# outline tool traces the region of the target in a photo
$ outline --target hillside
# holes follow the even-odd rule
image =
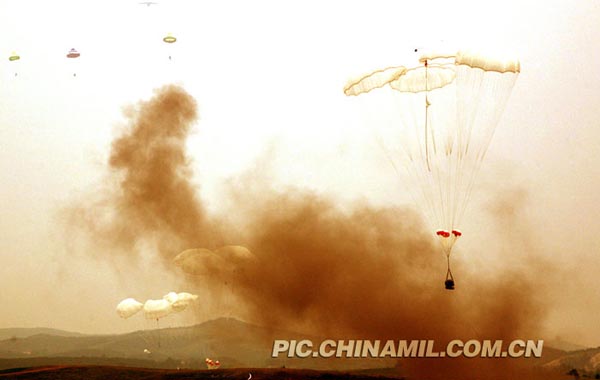
[[[86,335],[48,329],[2,329],[12,337],[0,341],[0,369],[23,367],[58,365],[72,366],[77,365],[119,366],[154,368],[175,368],[206,369],[204,359],[209,357],[220,361],[223,369],[232,368],[293,368],[354,371],[363,370],[373,370],[376,374],[385,375],[388,370],[398,366],[398,360],[387,358],[356,358],[352,359],[338,358],[327,359],[319,358],[304,358],[270,357],[274,339],[311,339],[318,342],[322,339],[295,332],[274,330],[233,319],[221,318],[193,326],[150,330],[142,330],[124,334],[102,335]],[[600,372],[600,348],[567,352],[545,345],[542,359],[523,359],[524,368],[540,368],[556,373],[564,373],[574,368],[591,375]]]
[[[0,341],[8,339],[20,338],[24,338],[35,335],[42,334],[58,336],[71,337],[84,336],[84,334],[56,329],[39,327],[34,328],[0,328]]]
[[[247,367],[281,367],[339,369],[383,368],[395,365],[393,359],[339,359],[332,361],[315,358],[270,358],[274,338],[299,339],[319,339],[295,332],[277,331],[231,319],[223,318],[188,327],[167,328],[156,330],[142,330],[126,334],[112,335],[59,336],[44,334],[39,334],[21,338],[0,341],[0,358],[22,361],[28,358],[67,358],[71,357],[100,358],[117,358],[129,360],[144,360],[166,364],[168,360],[177,361],[163,366],[174,368],[179,362],[190,368],[205,368],[204,359],[208,357],[218,359],[224,368]],[[8,368],[9,363],[0,362],[1,368]]]

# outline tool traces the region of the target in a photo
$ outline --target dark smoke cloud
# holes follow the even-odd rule
[[[232,288],[246,319],[275,327],[304,329],[314,335],[345,338],[416,339],[434,339],[442,344],[452,339],[533,339],[546,310],[538,284],[539,272],[534,269],[508,268],[499,276],[481,276],[456,262],[457,291],[444,291],[445,258],[415,212],[409,209],[372,207],[364,203],[341,209],[333,199],[301,189],[273,190],[261,179],[268,170],[268,162],[229,183],[230,201],[239,220],[226,226],[223,219],[208,215],[191,179],[190,163],[185,151],[185,142],[197,117],[195,100],[180,87],[168,86],[158,90],[151,100],[139,104],[128,112],[129,125],[112,143],[106,189],[74,208],[71,221],[85,227],[95,241],[103,241],[116,254],[131,254],[139,241],[156,241],[167,268],[177,271],[178,267],[167,265],[180,250],[199,247],[213,249],[226,244],[245,245],[258,257],[236,273],[216,273],[210,277],[185,276],[190,286],[220,288],[225,277]],[[435,360],[412,360],[402,364],[410,374],[447,377],[448,372],[468,377],[489,371],[507,373],[512,367],[511,360]],[[522,244],[528,242],[529,227],[520,221],[519,205],[526,201],[522,193],[506,192],[490,206],[495,222]],[[508,242],[503,248],[511,256],[518,254]]]
[[[109,172],[104,185],[99,191],[70,210],[71,222],[91,233],[96,244],[104,245],[111,253],[127,255],[137,252],[136,245],[142,242],[155,244],[160,252],[166,255],[189,246],[204,245],[213,246],[219,235],[214,222],[210,221],[203,205],[196,193],[197,187],[191,182],[192,174],[189,158],[186,153],[185,143],[198,117],[196,101],[180,87],[172,85],[157,90],[153,98],[126,109],[125,115],[130,121],[112,143],[108,165]]]
[[[263,196],[252,194],[254,212],[249,226],[247,243],[259,258],[259,264],[247,270],[248,276],[239,279],[236,285],[241,298],[251,310],[253,319],[269,325],[287,327],[291,326],[332,338],[407,339],[435,339],[441,346],[453,339],[503,339],[537,339],[539,323],[543,320],[545,305],[542,301],[543,290],[537,284],[541,273],[547,273],[548,267],[534,257],[523,256],[523,264],[527,269],[507,269],[498,277],[483,276],[468,271],[460,265],[455,266],[458,288],[453,294],[444,290],[445,262],[443,255],[415,213],[407,209],[379,208],[358,205],[350,212],[341,211],[331,199],[298,190],[290,190],[285,193],[263,192]],[[410,375],[446,378],[451,374],[465,378],[491,372],[500,374],[500,378],[517,369],[522,363],[509,360],[483,359],[415,359],[402,364]],[[523,199],[523,192],[506,193],[492,209],[499,230],[507,231],[511,237],[521,243],[528,241],[525,230],[518,231],[514,228],[501,229],[512,220],[519,219],[518,209]],[[514,252],[500,252],[510,255]]]

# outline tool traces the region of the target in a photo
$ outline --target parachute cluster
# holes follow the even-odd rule
[[[220,363],[219,360],[213,360],[209,358],[206,358],[205,361],[206,364],[208,369],[210,370],[217,369],[220,367]]]
[[[71,48],[66,54],[66,58],[71,60],[79,58],[81,54],[77,49]],[[21,60],[21,56],[14,51],[9,55],[8,60],[14,65],[18,64],[16,63]],[[163,42],[170,45],[176,42],[177,38],[170,33],[169,33],[164,37],[162,39]],[[145,1],[138,4],[149,6],[158,4],[157,2]],[[170,61],[173,56],[169,55],[168,57]],[[16,70],[14,76],[16,76],[19,74]],[[76,76],[76,73],[73,73],[73,76]]]
[[[372,92],[378,94],[368,97],[376,101],[374,112],[376,135],[378,141],[397,173],[402,167],[413,181],[409,189],[415,200],[422,208],[447,258],[448,266],[445,284],[447,289],[454,289],[454,280],[450,267],[450,257],[454,244],[462,234],[460,225],[472,192],[475,176],[480,167],[520,70],[520,62],[515,59],[504,59],[469,51],[445,53],[435,52],[422,54],[414,65],[394,66],[376,70],[349,81],[344,88],[346,96],[356,96]]]
[[[185,310],[188,306],[190,304],[198,298],[198,296],[190,293],[184,292],[178,293],[174,292],[170,292],[161,299],[149,299],[144,304],[132,298],[126,298],[119,303],[116,308],[117,313],[120,317],[125,319],[129,318],[143,310],[144,315],[146,319],[158,320],[167,316],[173,313],[177,313]]]

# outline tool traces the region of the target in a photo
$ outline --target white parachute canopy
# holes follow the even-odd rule
[[[144,315],[146,319],[152,319],[157,320],[165,317],[169,315],[173,311],[171,304],[168,300],[162,299],[158,300],[154,300],[150,299],[145,302],[143,307]]]
[[[198,296],[190,293],[185,292],[177,293],[173,292],[169,292],[168,294],[163,297],[163,299],[168,301],[171,305],[172,312],[180,312],[186,309],[189,304],[194,301],[198,298]]]
[[[119,303],[116,308],[118,315],[122,318],[129,318],[137,313],[143,308],[143,304],[139,302],[133,298],[126,298]]]

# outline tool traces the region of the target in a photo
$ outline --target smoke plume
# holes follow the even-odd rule
[[[231,203],[243,220],[238,223],[226,223],[223,218],[208,214],[193,182],[190,161],[186,154],[185,143],[198,116],[194,99],[181,88],[170,85],[157,90],[154,97],[131,108],[127,114],[130,123],[112,142],[105,187],[73,209],[72,219],[97,241],[101,241],[115,254],[138,256],[136,245],[144,242],[153,244],[168,270],[181,271],[178,267],[169,264],[177,253],[187,248],[207,248],[213,250],[223,245],[244,245],[257,257],[232,274],[228,267],[205,278],[182,274],[190,285],[221,287],[225,277],[235,296],[242,318],[273,327],[300,329],[319,336],[368,339],[434,339],[441,344],[453,339],[534,339],[545,311],[535,270],[508,269],[500,276],[483,276],[456,262],[457,291],[449,292],[443,289],[446,270],[444,257],[417,214],[411,209],[375,207],[362,203],[343,209],[333,199],[302,189],[274,190],[260,180],[260,174],[233,179],[229,185]],[[476,376],[484,371],[508,372],[515,361],[502,359],[438,360],[411,360],[403,365],[414,376]],[[492,207],[498,224],[507,232],[519,217],[518,208],[523,195],[509,193]],[[512,231],[513,240],[527,241],[527,226]],[[510,256],[513,247],[509,244],[501,248]]]
[[[211,246],[219,234],[196,193],[197,189],[191,180],[192,172],[186,151],[185,144],[198,117],[196,101],[180,87],[170,85],[157,90],[153,98],[126,109],[124,113],[129,122],[112,142],[106,180],[100,191],[96,192],[72,209],[70,217],[73,223],[89,232],[97,244],[102,244],[112,253],[124,255],[136,254],[136,244],[144,243],[157,246],[157,250],[164,254],[198,245]]]

